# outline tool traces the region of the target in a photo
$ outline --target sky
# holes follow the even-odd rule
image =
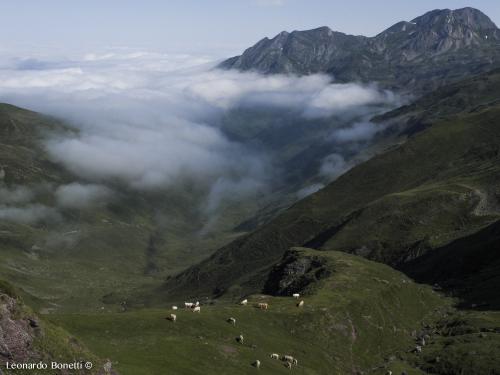
[[[410,20],[430,10],[438,8],[449,8],[453,9],[469,6],[477,8],[489,15],[495,23],[500,24],[500,0],[421,0],[417,1],[395,0],[374,1],[370,0],[147,0],[1,0],[0,5],[0,51],[18,51],[22,53],[77,53],[122,48],[167,52],[205,54],[219,58],[237,54],[265,36],[273,36],[283,30],[308,29],[326,25],[335,30],[353,34],[374,35],[400,20]]]

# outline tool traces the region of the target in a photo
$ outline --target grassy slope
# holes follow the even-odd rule
[[[421,329],[422,323],[436,320],[441,314],[440,310],[448,310],[451,302],[435,293],[428,287],[415,284],[403,275],[387,266],[340,252],[320,252],[308,249],[296,249],[298,257],[324,257],[332,275],[319,283],[310,285],[303,290],[305,305],[303,309],[295,307],[296,301],[290,297],[276,297],[261,295],[249,296],[250,304],[244,307],[227,300],[218,300],[212,305],[203,306],[200,315],[182,309],[178,311],[176,324],[165,320],[170,310],[140,310],[123,313],[52,315],[47,317],[83,340],[85,344],[102,357],[109,357],[116,361],[116,368],[124,375],[159,375],[166,372],[178,374],[249,374],[257,371],[250,365],[256,358],[262,362],[261,373],[289,373],[282,363],[269,358],[270,353],[290,354],[298,358],[299,366],[294,372],[305,374],[346,374],[358,370],[382,375],[386,368],[407,369],[409,374],[421,374],[419,370],[409,367],[405,353],[415,344],[410,332]],[[262,311],[252,306],[255,302],[267,301],[270,305],[269,311]],[[240,334],[245,336],[244,346],[237,343],[234,338]],[[232,316],[238,320],[235,327],[227,323],[226,319]],[[171,303],[182,304],[183,299]]]
[[[500,107],[493,99],[500,97],[500,72],[497,71],[441,90],[419,101],[414,105],[395,111],[380,119],[395,124],[406,123],[410,126],[423,123],[422,130],[411,137],[404,143],[354,168],[317,193],[294,205],[267,225],[247,236],[239,239],[221,249],[210,258],[166,283],[166,291],[174,295],[180,291],[190,290],[194,293],[217,294],[224,292],[244,293],[261,289],[267,272],[289,247],[304,245],[322,248],[356,252],[374,259],[396,265],[455,239],[468,235],[496,221],[499,217],[495,204],[500,173],[498,145],[500,136],[498,122]],[[477,210],[485,202],[487,209]],[[434,103],[428,111],[428,103]]]

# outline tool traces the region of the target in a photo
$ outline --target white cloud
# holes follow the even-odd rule
[[[320,174],[330,179],[333,179],[339,176],[345,172],[349,169],[348,163],[347,163],[342,155],[334,153],[328,156],[324,159],[320,169]]]
[[[325,185],[321,183],[317,183],[315,184],[309,185],[301,189],[296,193],[297,199],[302,199],[309,195],[310,195],[318,191],[324,187]]]
[[[21,207],[15,207],[0,205],[0,220],[12,221],[13,222],[25,224],[34,224],[41,221],[48,220],[56,220],[60,218],[60,216],[57,211],[53,208],[49,207],[39,204],[31,204]]]
[[[15,186],[10,188],[6,187],[0,187],[0,204],[21,204],[26,203],[32,200],[34,196],[34,192],[30,189],[24,186]]]
[[[70,183],[72,184],[62,185],[57,188],[55,192],[55,195],[58,205],[65,208],[78,208],[78,209],[90,207],[101,204],[109,200],[112,196],[112,191],[108,188],[100,185],[90,184]]]
[[[362,142],[371,139],[375,134],[384,129],[384,125],[380,125],[367,121],[362,122],[357,122],[348,127],[335,130],[332,134],[332,139],[337,143]]]
[[[91,53],[78,60],[44,61],[23,59],[24,65],[14,59],[0,64],[0,100],[58,116],[68,120],[79,129],[77,133],[48,140],[47,147],[51,157],[74,173],[100,185],[119,182],[137,189],[169,188],[184,180],[206,185],[209,196],[207,206],[218,205],[217,197],[229,187],[261,189],[266,178],[268,162],[265,155],[258,153],[247,146],[230,141],[214,124],[213,119],[231,109],[239,107],[267,107],[284,108],[308,119],[335,115],[364,114],[374,106],[394,104],[396,97],[371,85],[345,84],[333,84],[330,77],[323,75],[300,77],[276,75],[272,76],[213,69],[213,65],[208,64],[209,58],[184,55],[171,55],[129,50],[99,54]],[[367,129],[357,124],[357,128],[340,130],[331,140],[340,142],[368,135]],[[65,195],[80,194],[80,200],[91,199],[89,185],[59,190],[61,205],[68,205],[70,200],[64,199]],[[339,170],[338,161],[326,160],[322,170],[325,175],[332,175],[331,169]]]

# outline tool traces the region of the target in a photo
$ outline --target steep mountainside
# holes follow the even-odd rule
[[[239,295],[262,289],[270,269],[290,246],[306,246],[321,249],[351,252],[398,267],[403,267],[408,262],[435,251],[458,239],[471,235],[500,219],[498,205],[500,174],[499,126],[500,104],[496,99],[500,97],[500,71],[491,73],[443,88],[413,104],[394,111],[377,119],[389,123],[388,131],[410,136],[407,141],[352,169],[325,188],[296,204],[262,228],[225,246],[205,261],[168,281],[165,290],[174,295],[181,291],[209,295],[234,294]],[[485,268],[485,273],[477,272],[475,283],[481,284],[489,275]],[[487,292],[479,302],[491,302],[497,297]],[[462,271],[456,267],[453,277],[457,278]],[[497,260],[498,254],[491,253]]]
[[[414,19],[410,22],[400,22],[372,38],[348,35],[333,31],[326,27],[305,31],[282,32],[272,39],[265,38],[247,50],[240,56],[233,57],[221,63],[220,67],[226,69],[253,70],[265,73],[289,73],[301,75],[315,73],[325,73],[333,75],[336,80],[344,82],[357,80],[364,81],[377,81],[386,86],[417,90],[429,90],[451,81],[466,77],[472,73],[484,72],[498,65],[500,54],[500,31],[490,19],[478,10],[471,8],[454,10],[434,10]]]

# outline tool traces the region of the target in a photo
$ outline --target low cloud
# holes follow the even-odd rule
[[[302,77],[278,75],[272,76],[215,69],[209,57],[115,50],[111,52],[86,54],[83,58],[52,61],[29,58],[11,59],[0,62],[0,100],[63,118],[79,131],[48,139],[46,146],[52,159],[92,184],[88,185],[73,184],[58,188],[56,195],[59,206],[76,208],[106,200],[110,193],[104,186],[118,183],[137,190],[176,188],[184,182],[204,187],[207,196],[203,211],[212,212],[221,205],[221,196],[230,196],[237,190],[246,194],[265,191],[271,173],[269,156],[247,144],[231,140],[217,125],[217,119],[233,109],[244,108],[263,108],[284,109],[308,120],[336,116],[357,119],[374,112],[375,108],[396,105],[398,98],[374,85],[337,84],[327,75],[314,75]],[[331,141],[338,144],[369,139],[375,133],[368,123],[364,122],[333,131]],[[347,168],[340,152],[325,159],[320,170],[322,176],[332,178]],[[0,199],[23,200],[22,195],[0,191]]]
[[[348,164],[342,155],[338,154],[329,154],[323,161],[320,170],[320,175],[321,175],[331,180],[339,176],[344,173],[350,168]]]
[[[332,134],[331,137],[336,143],[341,144],[353,142],[363,142],[372,139],[375,134],[386,128],[382,125],[380,125],[367,121],[363,122],[357,122],[348,127],[335,130]]]
[[[0,220],[4,220],[24,224],[35,224],[47,220],[58,220],[60,217],[59,213],[54,208],[48,207],[44,205],[38,204],[31,204],[21,207],[16,207],[0,205]]]
[[[59,186],[55,191],[55,195],[58,206],[65,208],[73,208],[80,209],[102,204],[108,201],[112,196],[112,191],[108,188],[100,185],[90,184],[71,183],[71,184]]]
[[[0,204],[23,204],[29,202],[33,199],[35,194],[32,190],[25,186],[3,187],[0,186]]]
[[[297,199],[302,199],[309,195],[310,195],[318,191],[324,187],[325,185],[321,183],[317,183],[315,184],[309,185],[301,189],[296,193]]]

